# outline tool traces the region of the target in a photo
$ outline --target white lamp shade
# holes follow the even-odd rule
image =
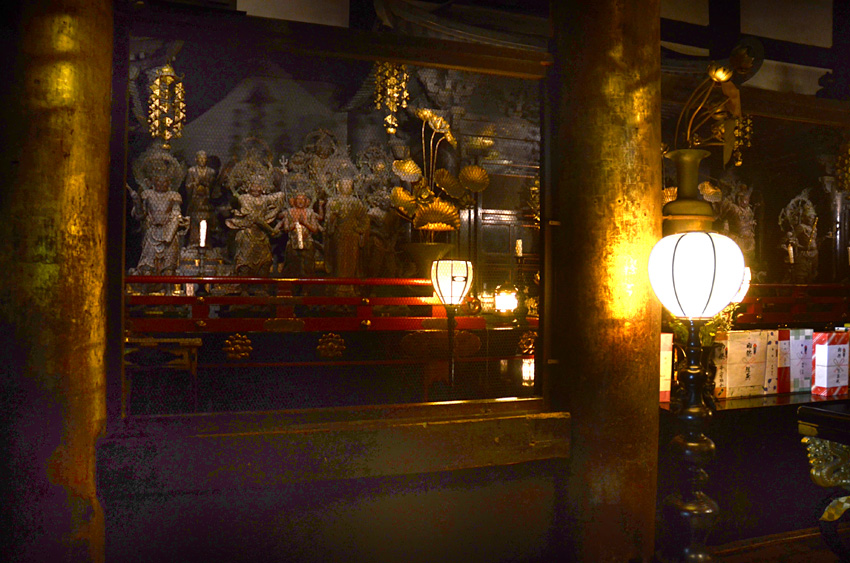
[[[750,285],[752,281],[752,275],[750,267],[745,267],[744,272],[744,276],[740,289],[730,302],[734,303],[740,303],[746,296],[748,292]]]
[[[445,305],[460,305],[471,287],[473,274],[472,263],[468,261],[456,260],[437,260],[432,263],[431,270],[431,281],[440,301]]]
[[[743,254],[738,246],[732,239],[716,233],[698,232],[687,232],[667,236],[660,240],[651,251],[648,266],[650,284],[662,304],[676,317],[702,319],[713,317],[732,301],[741,288],[745,270]]]

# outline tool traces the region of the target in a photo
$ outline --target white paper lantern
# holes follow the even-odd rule
[[[472,284],[472,263],[468,261],[456,260],[437,260],[432,263],[431,272],[431,279],[434,289],[443,305],[458,305],[462,303]]]
[[[651,251],[648,264],[650,284],[662,304],[676,317],[699,319],[707,319],[713,317],[732,301],[741,288],[745,270],[743,254],[738,246],[732,239],[716,233],[698,232],[687,232],[667,236],[660,240]]]

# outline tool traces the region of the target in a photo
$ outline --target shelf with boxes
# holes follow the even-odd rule
[[[829,330],[807,328],[734,330],[718,333],[711,347],[706,347],[704,358],[713,388],[712,395],[719,408],[744,408],[801,402],[846,398],[848,391],[848,348],[850,344],[850,327],[842,326]],[[678,356],[671,333],[663,333],[661,343],[660,401],[664,407],[670,401],[671,389]]]

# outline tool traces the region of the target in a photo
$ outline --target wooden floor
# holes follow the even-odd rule
[[[774,536],[769,536],[741,542],[716,547],[712,551],[714,559],[717,563],[745,563],[768,562],[797,563],[836,563],[840,561],[839,557],[832,552],[822,538],[817,528],[813,528]],[[850,539],[850,528],[844,528],[840,533],[846,544]]]

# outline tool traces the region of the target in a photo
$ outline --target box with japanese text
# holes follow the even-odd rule
[[[850,347],[850,332],[842,331],[836,332],[814,332],[813,337],[812,360],[811,364],[813,376],[812,387],[812,394],[820,396],[830,396],[846,394],[848,387],[848,347]]]
[[[790,347],[789,346],[790,354],[789,360],[790,364],[790,386],[791,392],[811,392],[812,384],[812,371],[813,329],[789,329]]]
[[[717,371],[716,379],[716,397],[722,398],[764,395],[764,387],[767,339],[766,331],[758,330],[739,330],[741,331],[718,332],[715,341],[717,345],[714,352],[714,360]]]
[[[790,335],[791,331],[788,329],[778,329],[777,364],[777,393],[787,393],[791,392],[791,348]]]
[[[779,392],[778,365],[779,348],[780,344],[779,335],[779,330],[763,330],[766,339],[765,346],[765,371],[763,388],[764,394],[775,394]]]

